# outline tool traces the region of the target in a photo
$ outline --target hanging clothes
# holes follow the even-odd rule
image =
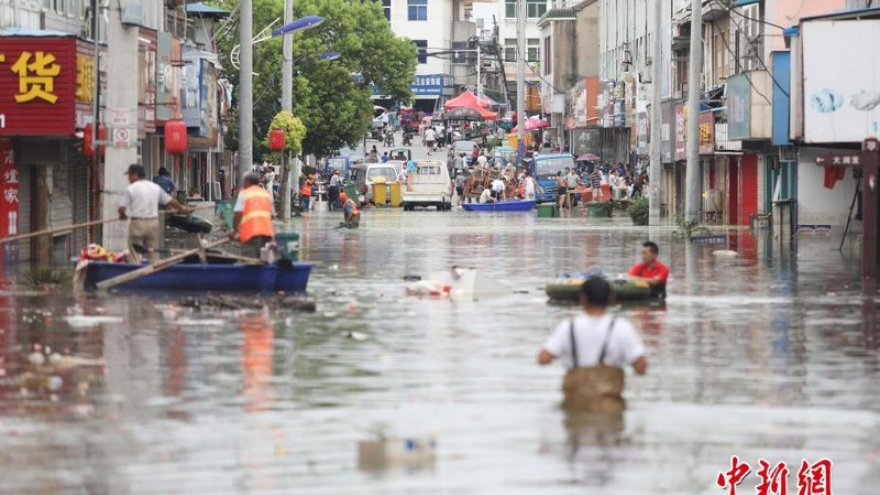
[[[834,189],[837,183],[845,178],[847,167],[830,165],[825,165],[824,187],[828,189]]]

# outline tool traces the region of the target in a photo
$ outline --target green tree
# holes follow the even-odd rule
[[[281,111],[273,117],[269,127],[270,130],[274,130],[279,129],[283,131],[285,136],[284,149],[293,154],[298,154],[302,149],[302,144],[307,134],[307,130],[301,119],[295,117],[292,113],[285,111]],[[267,135],[266,140],[263,144],[268,147],[269,145]]]
[[[407,39],[398,38],[393,34],[379,2],[352,0],[296,0],[295,17],[319,15],[326,21],[316,28],[294,34],[294,114],[301,119],[308,131],[303,142],[303,153],[321,156],[340,147],[359,144],[369,127],[372,110],[370,81],[381,88],[384,94],[406,102],[413,97],[409,88],[417,65],[415,46]],[[253,121],[255,136],[266,137],[272,117],[280,110],[282,42],[279,38],[259,43],[254,48],[254,113]],[[254,32],[283,16],[283,0],[254,0]],[[236,26],[220,43],[223,59],[228,61],[230,51],[238,43]],[[263,140],[258,138],[255,142],[255,156],[258,160],[268,151]],[[341,58],[330,62],[318,60],[321,54],[329,51],[340,52]],[[237,134],[227,136],[227,147],[237,150]],[[238,80],[238,71],[229,66],[227,77],[234,83]],[[223,0],[223,6],[231,11],[239,0]],[[351,74],[362,74],[358,82]],[[237,92],[233,104],[237,109]]]

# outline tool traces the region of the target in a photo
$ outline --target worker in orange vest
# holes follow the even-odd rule
[[[314,185],[314,174],[309,174],[301,187],[300,192],[301,203],[303,211],[310,211],[310,201],[312,194],[312,189]]]
[[[344,214],[344,222],[339,226],[350,228],[356,228],[359,226],[360,214],[355,201],[348,197],[346,193],[341,193],[339,198]]]
[[[274,207],[270,194],[260,184],[260,176],[252,172],[244,176],[242,189],[238,196],[234,209],[233,230],[230,234],[230,239],[238,238],[241,245],[242,256],[260,259],[261,250],[265,245],[274,240],[274,228],[272,222]]]

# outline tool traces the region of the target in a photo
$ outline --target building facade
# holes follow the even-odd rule
[[[185,79],[182,47],[196,47],[216,59],[216,45],[204,43],[204,35],[184,9],[172,8],[159,1],[142,2],[142,14],[136,21],[138,48],[130,56],[139,60],[137,111],[108,108],[104,99],[114,76],[107,73],[106,20],[98,13],[98,33],[93,33],[89,2],[78,0],[56,0],[52,2],[9,0],[0,9],[0,150],[4,163],[0,178],[4,192],[0,208],[0,236],[57,229],[99,218],[102,205],[118,202],[118,193],[103,191],[103,151],[108,147],[136,147],[148,173],[155,174],[160,166],[170,166],[183,192],[200,189],[210,198],[211,171],[197,171],[199,146],[217,153],[221,147],[219,97],[223,91],[216,79],[197,73],[195,78]],[[36,266],[65,265],[89,242],[101,242],[100,230],[75,229],[11,244],[5,257],[7,264],[25,260]],[[188,101],[195,101],[193,109],[208,128],[207,142],[191,141],[190,153],[177,160],[164,153],[163,122],[182,115]],[[199,98],[186,98],[189,87],[194,86]],[[95,107],[98,102],[102,108],[96,125]],[[188,131],[198,138],[200,130],[192,126]],[[92,142],[93,129],[101,145]]]

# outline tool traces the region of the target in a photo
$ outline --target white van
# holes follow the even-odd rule
[[[373,196],[373,185],[376,178],[381,177],[385,179],[386,183],[395,182],[397,173],[393,165],[378,163],[366,163],[352,167],[351,181],[355,183],[359,194],[363,196],[363,201],[372,200]]]
[[[411,211],[417,207],[425,207],[436,206],[438,210],[451,210],[452,204],[452,183],[446,163],[436,160],[424,160],[416,162],[416,172],[412,176],[412,192],[407,185],[403,185],[402,202],[404,210]]]

